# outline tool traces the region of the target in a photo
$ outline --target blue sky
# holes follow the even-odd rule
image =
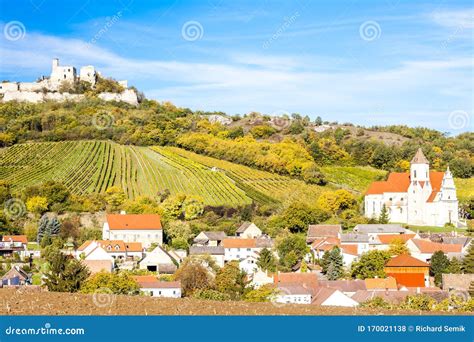
[[[255,111],[274,115],[297,112],[314,118],[319,115],[327,120],[367,125],[390,124],[420,125],[454,133],[473,130],[473,86],[474,13],[472,1],[433,1],[429,2],[393,0],[365,1],[271,1],[267,0],[239,1],[208,0],[198,1],[149,1],[127,0],[104,1],[0,0],[0,79],[30,81],[41,75],[49,75],[51,59],[58,56],[62,65],[95,65],[104,75],[127,80],[151,98],[194,109],[207,110],[221,110],[231,114]]]

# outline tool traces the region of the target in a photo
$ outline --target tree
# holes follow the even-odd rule
[[[188,222],[178,221],[171,221],[165,225],[165,231],[167,238],[171,240],[173,244],[178,243],[178,241],[181,246],[184,242],[187,246],[189,240],[193,237],[193,235],[190,224]]]
[[[49,207],[48,201],[46,197],[38,196],[34,196],[30,198],[26,201],[26,206],[28,210],[29,211],[36,214],[42,214],[48,210],[48,205]]]
[[[450,261],[447,274],[448,273],[453,274],[461,274],[462,272],[462,264],[461,260],[455,257],[453,257]]]
[[[59,235],[61,230],[61,225],[57,218],[57,217],[48,218],[46,214],[41,217],[39,223],[37,237],[37,242],[40,243],[43,247],[49,244],[51,238]]]
[[[309,224],[316,224],[324,221],[329,218],[329,214],[321,210],[312,207],[303,202],[293,202],[286,208],[280,216],[281,222],[284,228],[288,228],[292,232],[306,232]]]
[[[113,210],[117,210],[120,208],[127,198],[124,192],[120,187],[116,186],[112,186],[106,190],[105,199],[108,205],[110,205],[111,209]]]
[[[474,281],[471,281],[469,287],[468,291],[472,299],[473,297],[474,299]]]
[[[246,284],[246,274],[240,270],[238,261],[229,261],[224,267],[220,269],[216,276],[215,280],[215,284],[216,288],[219,292],[228,294],[230,298],[235,300],[240,298],[243,295]]]
[[[49,221],[47,215],[43,215],[40,220],[38,225],[37,242],[40,243],[45,235],[47,234],[47,228]]]
[[[335,246],[334,248],[329,251],[325,252],[322,259],[322,267],[323,271],[326,275],[329,280],[336,280],[342,277],[343,273],[344,273],[343,268],[343,257],[341,251],[339,247]]]
[[[46,232],[50,237],[58,236],[60,232],[61,226],[60,222],[58,221],[57,217],[53,217],[49,220]]]
[[[474,273],[474,244],[471,243],[471,244],[463,260],[463,269],[464,273]]]
[[[260,253],[260,254],[259,258],[257,262],[257,266],[261,268],[264,271],[275,272],[276,270],[276,265],[277,263],[272,251],[267,248],[263,248]]]
[[[373,250],[363,254],[358,261],[352,263],[351,270],[351,275],[359,279],[373,278],[377,277],[381,278],[385,278],[386,275],[384,269],[386,263],[390,258],[390,254],[386,251]]]
[[[276,249],[280,258],[280,264],[286,268],[290,268],[293,266],[307,254],[308,250],[306,243],[306,239],[304,235],[300,234],[284,234],[277,237],[276,242]]]
[[[315,125],[317,126],[321,126],[323,122],[321,117],[319,116],[317,116],[315,120]]]
[[[268,285],[264,285],[256,289],[254,289],[248,292],[244,295],[244,300],[248,302],[267,302],[271,301],[274,296],[275,296],[277,291],[274,287]]]
[[[193,294],[193,292],[199,289],[207,289],[211,288],[212,283],[212,279],[211,274],[206,268],[203,264],[201,260],[187,257],[182,263],[179,268],[174,275],[174,280],[180,280],[184,296],[189,296]]]
[[[389,217],[387,209],[385,204],[383,204],[382,207],[379,217],[378,222],[381,224],[387,224],[389,221]]]
[[[434,277],[435,284],[436,286],[440,286],[442,281],[442,275],[443,273],[447,273],[449,268],[450,263],[448,258],[444,253],[443,251],[436,251],[432,256],[430,263],[430,272]]]
[[[388,252],[392,256],[396,256],[404,254],[410,254],[408,249],[404,240],[400,238],[396,238],[391,241]]]
[[[304,258],[301,262],[301,264],[300,269],[301,273],[306,273],[308,270],[308,266],[305,259]]]
[[[44,282],[49,291],[60,292],[76,292],[80,289],[83,282],[87,279],[90,274],[86,266],[79,261],[62,253],[59,249],[57,249],[49,253],[47,260],[49,267],[48,271],[45,274]]]
[[[123,272],[119,273],[108,273],[103,271],[95,274],[85,281],[81,288],[81,292],[86,293],[94,293],[103,289],[107,289],[107,293],[120,294],[139,294],[139,286],[135,280],[127,273]]]

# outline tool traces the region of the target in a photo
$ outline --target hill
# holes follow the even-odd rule
[[[0,156],[0,177],[12,185],[13,190],[18,190],[49,180],[62,181],[73,194],[102,193],[108,188],[115,185],[123,188],[130,199],[139,196],[154,196],[159,192],[168,189],[172,195],[181,192],[202,197],[207,205],[243,206],[253,201],[263,204],[289,202],[298,199],[313,203],[322,191],[338,188],[346,188],[358,193],[363,192],[371,181],[384,176],[385,172],[368,167],[324,167],[323,171],[330,183],[326,186],[310,185],[300,180],[205,156],[174,147],[143,147],[119,144],[108,141],[81,141],[49,142],[18,144],[3,150]]]

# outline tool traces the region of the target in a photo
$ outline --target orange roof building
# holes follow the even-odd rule
[[[387,210],[390,222],[429,226],[443,226],[447,223],[459,224],[458,204],[455,185],[449,166],[446,172],[430,171],[429,162],[420,147],[411,161],[410,172],[396,172],[390,173],[385,181],[376,181],[370,185],[365,194],[365,217],[379,217],[383,207]]]
[[[103,229],[103,240],[122,240],[125,242],[139,242],[146,248],[155,243],[161,245],[163,242],[163,235],[160,215],[154,214],[107,214]]]
[[[409,287],[423,287],[429,285],[429,264],[413,257],[407,254],[402,254],[404,255],[395,256],[387,262],[384,269],[387,276],[395,278],[398,285],[401,285]]]
[[[4,235],[2,238],[2,242],[15,242],[25,244],[29,243],[26,235]]]

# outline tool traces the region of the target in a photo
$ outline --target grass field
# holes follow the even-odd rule
[[[377,169],[370,167],[354,167],[332,166],[321,167],[322,171],[329,182],[348,189],[362,193],[366,190],[373,181],[383,178],[387,173],[387,171]]]

